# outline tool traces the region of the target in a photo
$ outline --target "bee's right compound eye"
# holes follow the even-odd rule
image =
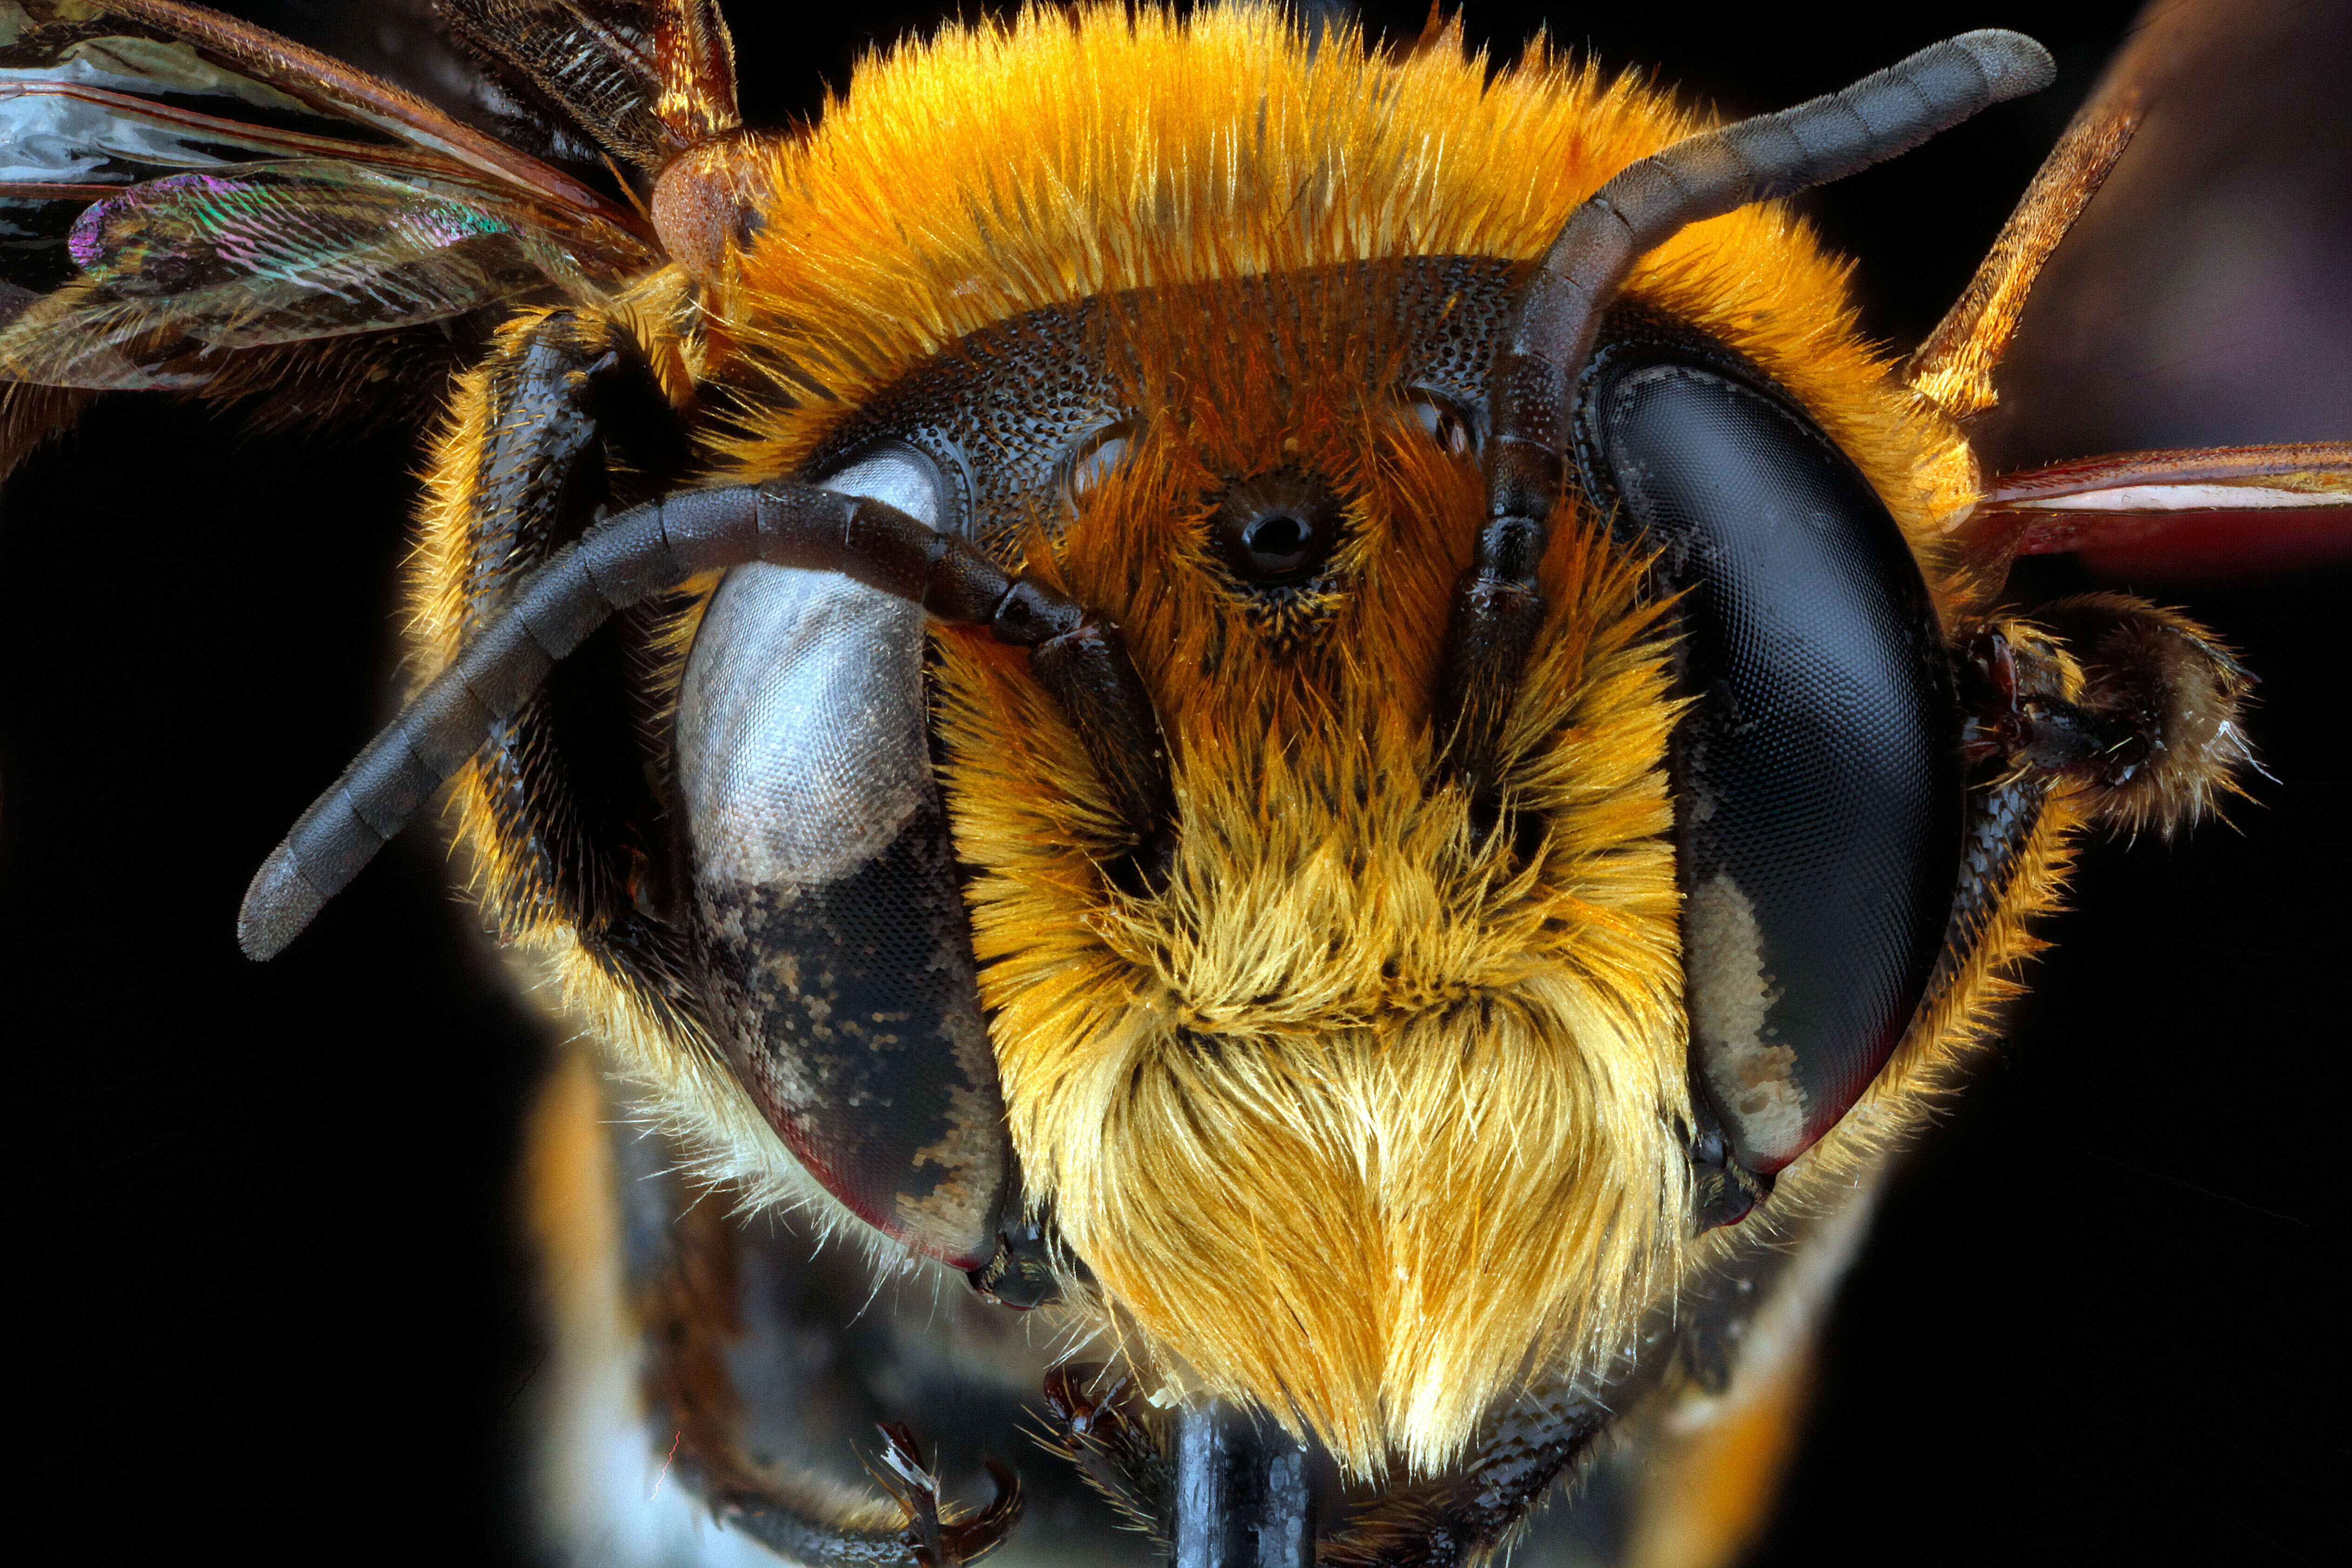
[[[994,1256],[1009,1162],[1001,1092],[978,1002],[971,946],[944,807],[930,763],[923,680],[925,618],[920,606],[834,574],[753,563],[732,569],[705,612],[680,689],[676,728],[677,786],[684,812],[705,1016],[742,1085],[809,1174],[866,1223],[961,1269],[979,1268]],[[823,481],[825,489],[878,499],[939,527],[945,491],[932,461],[913,448],[891,443],[870,450]]]
[[[1599,354],[1578,415],[1578,452],[1589,491],[1615,504],[1619,534],[1656,552],[1663,588],[1682,595],[1679,675],[1692,705],[1673,742],[1686,994],[1695,1080],[1719,1116],[1732,1152],[1751,1173],[1770,1176],[1833,1126],[1866,1088],[1912,1023],[1941,948],[1958,871],[1962,806],[1958,713],[1937,616],[1917,564],[1894,518],[1852,462],[1785,397],[1701,352],[1647,345]]]

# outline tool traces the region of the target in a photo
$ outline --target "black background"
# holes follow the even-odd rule
[[[549,1043],[445,890],[437,840],[413,830],[275,964],[247,964],[230,930],[250,869],[389,711],[415,436],[269,442],[169,402],[116,398],[23,471],[0,507],[0,963],[22,1128],[18,1431],[32,1458],[28,1492],[79,1514],[94,1557],[224,1547],[251,1560],[512,1560],[513,1409],[540,1354],[507,1219],[517,1113]],[[2137,586],[2192,610],[2242,648],[2264,682],[2252,728],[2273,779],[2187,843],[2095,846],[2027,1003],[1974,1086],[1897,1183],[1837,1312],[1813,1429],[1760,1561],[2295,1561],[2342,1497],[2340,1296],[2326,1271],[2339,1229],[2347,838],[2338,652],[2352,583],[2342,565],[2283,576]],[[2054,275],[2047,342],[2098,363],[2094,384],[2021,388],[1997,442],[2013,464],[2117,447],[2352,434],[2352,333],[2337,303],[2352,220],[2341,83],[2352,78],[2345,3],[2246,7],[2251,39],[2301,26],[2284,49],[2210,66],[2164,167],[2138,174],[2146,206],[2092,272]],[[1862,258],[1870,330],[1907,344],[1940,314],[2129,19],[2130,6],[1933,3],[1851,24],[1790,26],[1783,6],[1556,8],[1555,35],[1743,112],[1811,97],[1964,26],[2021,26],[2058,55],[2059,87],[1809,201],[1832,239]],[[815,18],[736,6],[747,118],[809,116],[859,50],[933,16],[933,7],[867,5]],[[2100,360],[2098,342],[2214,310],[2213,287],[2127,259],[2189,229],[2291,261],[2180,354]],[[322,41],[352,19],[322,3],[234,8]],[[1480,5],[1471,30],[1509,52],[1540,14]],[[2089,581],[2061,562],[2033,571],[2028,598]],[[1376,22],[1417,26],[1417,9],[1379,6]]]

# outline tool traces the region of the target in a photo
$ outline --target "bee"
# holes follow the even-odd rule
[[[1217,163],[1215,132],[1245,123],[1278,148],[1280,118],[1215,116],[1202,102],[1268,80],[1255,104],[1314,103],[1341,79],[1440,94],[1402,122],[1494,133],[1468,110],[1445,117],[1442,90],[1483,105],[1487,89],[1442,30],[1419,49],[1369,56],[1346,28],[1299,33],[1270,13],[1207,14],[1182,24],[1097,13],[950,36],[856,82],[807,140],[764,141],[735,131],[717,86],[724,49],[707,8],[481,7],[510,91],[588,112],[607,152],[692,176],[627,197],[436,124],[323,152],[278,121],[244,132],[248,148],[279,155],[269,178],[164,174],[130,191],[71,192],[68,250],[89,277],[107,265],[131,281],[106,301],[115,319],[21,305],[3,342],[26,384],[90,387],[92,353],[117,355],[129,372],[193,390],[257,391],[273,413],[371,399],[352,388],[404,386],[402,358],[439,346],[399,321],[364,316],[432,291],[516,311],[498,325],[457,395],[429,476],[421,658],[428,669],[480,646],[501,605],[562,534],[625,527],[658,498],[712,490],[723,479],[840,473],[931,520],[952,516],[986,549],[956,571],[1039,574],[1024,605],[1080,616],[1077,677],[998,649],[970,629],[854,641],[845,674],[856,699],[787,693],[848,744],[778,793],[758,775],[771,752],[707,740],[768,710],[762,660],[728,658],[723,631],[780,612],[742,566],[677,583],[565,661],[531,707],[501,717],[459,788],[475,866],[506,935],[545,951],[570,990],[643,1077],[617,1099],[656,1107],[653,1140],[594,1140],[606,1110],[577,1068],[549,1089],[530,1147],[551,1272],[593,1270],[597,1257],[623,1258],[623,1317],[576,1289],[560,1306],[555,1366],[533,1392],[552,1435],[544,1485],[561,1542],[585,1561],[619,1561],[617,1519],[716,1507],[730,1523],[712,1550],[753,1539],[807,1559],[955,1560],[1053,1542],[1063,1507],[1028,1461],[1031,1518],[1012,1524],[1017,1492],[965,1511],[934,1484],[1003,1460],[1015,1384],[1068,1464],[1186,1560],[1439,1561],[1508,1540],[1559,1472],[1587,1469],[1587,1490],[1565,1521],[1581,1532],[1621,1507],[1636,1520],[1627,1550],[1659,1552],[1643,1529],[1710,1528],[1734,1536],[1756,1507],[1719,1517],[1688,1500],[1742,1481],[1769,1489],[1737,1456],[1711,1439],[1784,1443],[1807,1312],[1832,1283],[1888,1148],[1921,1111],[1911,1079],[1958,1066],[2058,869],[2054,820],[2165,828],[2227,785],[2239,757],[2237,661],[2202,629],[2167,613],[2097,599],[2036,621],[1992,597],[2007,551],[2052,542],[2053,508],[2040,504],[2070,481],[2058,472],[2006,490],[1951,469],[1966,444],[1937,423],[1969,410],[1878,385],[1879,363],[1838,321],[1836,280],[1782,216],[1744,210],[1720,224],[1737,246],[1667,240],[1596,327],[1570,471],[1531,593],[1543,601],[1531,645],[1512,650],[1508,607],[1528,584],[1472,552],[1496,454],[1512,448],[1489,374],[1501,307],[1578,201],[1696,124],[1634,90],[1536,66],[1494,89],[1531,133],[1630,138],[1625,149],[1557,159],[1559,188],[1489,253],[1425,240],[1385,248],[1339,224],[1318,233],[1284,184],[1282,221],[1194,214],[1138,274],[1076,250],[1060,227],[1032,255],[968,208],[987,181],[882,156],[912,146],[954,165],[940,124],[906,123],[905,106],[951,104],[986,126],[1027,79],[1045,110],[1099,49],[1103,79],[1141,91],[1163,167]],[[1707,713],[1708,694],[1747,678],[1704,647],[1715,579],[1675,567],[1721,547],[1671,535],[1685,503],[1653,484],[1639,388],[1683,381],[1780,429],[1822,428],[1867,481],[1844,499],[1891,514],[1930,614],[1913,608],[1929,712],[1961,715],[1943,749],[1968,757],[1922,791],[1963,823],[1995,869],[1912,874],[1974,923],[1945,921],[1905,951],[1913,972],[1887,1007],[1919,1025],[1890,1058],[1848,1069],[1861,1099],[1791,1130],[1785,1111],[1834,1095],[1802,1052],[1747,1106],[1706,1061],[1743,1007],[1765,1015],[1750,1044],[1798,1026],[1771,1016],[1798,981],[1760,964],[1693,968],[1694,954],[1800,942],[1748,933],[1757,911],[1738,844],[1706,825],[1737,819],[1748,719]],[[787,820],[846,770],[866,770],[809,842],[836,855],[876,798],[917,797],[885,826],[944,815],[953,853],[873,907],[927,910],[926,938],[963,919],[966,945],[918,954],[922,973],[975,972],[990,1050],[952,1058],[969,1084],[1000,1074],[1006,1122],[948,1114],[928,1163],[839,1142],[874,1134],[863,1114],[888,1088],[814,1095],[820,1115],[775,1098],[743,1117],[714,1012],[744,1012],[770,950],[820,966],[887,947],[790,925],[793,906],[729,909],[707,883],[713,842],[763,814],[705,804],[747,788]],[[1280,1016],[1313,989],[1249,944],[1331,910],[1327,942],[1378,931],[1381,901],[1409,897],[1452,858],[1502,912],[1484,919],[1562,921],[1626,1018],[1666,1032],[1633,1109],[1615,1101],[1552,1119],[1576,1181],[1553,1179],[1539,1199],[1585,1238],[1549,1266],[1571,1286],[1528,1289],[1543,1269],[1510,1239],[1538,1203],[1508,1161],[1475,1178],[1461,1164],[1496,1152],[1467,1140],[1362,1179],[1370,1149],[1411,1151],[1413,1117],[1492,1121],[1521,1113],[1458,1071],[1381,1121],[1375,1084],[1344,1079],[1347,1043],[1388,1026],[1378,1019],[1438,1019],[1467,1058],[1580,1048],[1611,1032],[1589,999],[1512,1036],[1509,984],[1473,984],[1405,952],[1376,964],[1372,1025],[1342,996],[1320,1020]],[[1129,1017],[1174,1019],[1149,1062],[1171,1079],[1158,1101],[1177,1121],[1228,1119],[1188,1162],[1170,1154],[1181,1126],[1113,1148],[1100,1121],[1055,1133],[1053,1115],[1076,1116],[1020,1075],[1105,1070],[1084,1059]],[[211,210],[187,194],[233,189],[283,246],[343,220],[361,238],[404,234],[405,272],[362,255],[356,272],[289,289],[256,267],[201,316],[188,298],[236,258],[190,224]],[[334,67],[251,45],[171,5],[123,5],[93,36],[201,46],[176,59],[263,69],[271,90],[356,113]],[[398,345],[303,335],[226,363],[163,335],[275,310],[399,332]],[[780,306],[745,303],[753,262],[828,256],[857,311],[808,325]],[[1316,675],[1379,699],[1254,734],[1209,702],[1218,679],[1247,697]],[[808,1262],[806,1231],[731,1227],[671,1164],[771,1205],[788,1198],[853,1239]],[[1378,1133],[1334,1166],[1278,1141],[1286,1127],[1322,1127],[1322,1073],[1342,1080]],[[2137,680],[2204,694],[2165,739],[2179,759],[2084,698]],[[1494,1312],[1501,1326],[1402,1341],[1369,1376],[1343,1342],[1366,1319]],[[1153,984],[1129,981],[1111,1023],[1071,1022],[1071,972],[1163,948]],[[232,134],[168,98],[155,110],[127,108],[113,86],[29,96],[205,140]],[[908,1429],[869,1452],[886,1491],[857,1500],[843,1428],[893,1390]],[[1391,771],[1358,759],[1346,791],[1313,772],[1350,735],[1402,746],[1419,783],[1391,789]],[[1573,1143],[1591,1124],[1650,1155],[1595,1219],[1609,1162]],[[2231,475],[2242,495],[2326,482],[2339,455]],[[824,1315],[847,1394],[776,1350]],[[859,1314],[860,1281],[919,1256],[921,1280],[891,1311]],[[625,1227],[602,1254],[583,1233],[616,1223],[575,1211],[600,1190],[627,1193]],[[1443,321],[1470,334],[1465,371],[1391,321]],[[1502,1250],[1459,1269],[1474,1289],[1429,1265],[1458,1234]],[[1088,557],[1089,520],[1116,517],[1135,559]],[[1400,1272],[1348,1273],[1336,1249],[1376,1238]],[[56,422],[68,399],[34,394],[10,405],[23,433]],[[1149,912],[1187,905],[1213,935],[1151,935]],[[1423,258],[1491,256],[1515,264],[1430,281]],[[955,1376],[943,1384],[925,1367],[927,1318],[940,1318]],[[1384,813],[1450,814],[1420,851]],[[1422,1228],[1382,1231],[1376,1215],[1421,1190]],[[297,832],[293,879],[319,889],[318,837]],[[1756,323],[1810,287],[1790,342]],[[1236,963],[1278,983],[1221,994],[1206,983]],[[1400,924],[1408,949],[1444,935],[1440,908]],[[287,921],[265,897],[248,933],[271,947]],[[1587,119],[1545,121],[1545,96],[1582,93]],[[901,253],[855,251],[841,236],[913,235]],[[614,68],[614,90],[556,73],[551,61]],[[21,6],[22,15],[80,27],[95,8]],[[766,994],[806,1008],[825,988],[796,978]],[[1573,712],[1533,713],[1540,692],[1589,694]],[[1571,654],[1601,668],[1580,688],[1555,668]],[[1334,184],[1317,209],[1370,222]],[[1385,565],[1391,626],[1367,623]],[[2093,183],[2082,167],[2049,187],[2066,201]],[[842,161],[858,135],[879,137],[866,164]],[[954,268],[923,247],[965,235]],[[901,1168],[934,1169],[920,1190],[896,1185]],[[2069,139],[2079,165],[2105,156],[2087,137]],[[899,679],[876,685],[869,664],[898,658]],[[1249,835],[1297,832],[1276,856]],[[1790,269],[1759,280],[1721,258]],[[779,1037],[832,1038],[804,1019]],[[1863,836],[1865,847],[1902,836],[1903,823]],[[1459,195],[1431,167],[1426,195]]]

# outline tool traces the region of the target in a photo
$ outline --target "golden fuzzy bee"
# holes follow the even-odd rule
[[[1738,1470],[1738,1444],[1786,1412],[1804,1324],[1859,1226],[1871,1178],[1975,1045],[2083,825],[2172,827],[2242,762],[2235,659],[2180,616],[2110,596],[2017,614],[1996,600],[2008,556],[2118,490],[2196,485],[2257,510],[2341,487],[2340,449],[2180,455],[1987,482],[1964,437],[2033,273],[2127,134],[2131,82],[2095,103],[1969,299],[1897,380],[1851,329],[1841,269],[1785,212],[1747,203],[1871,161],[2046,74],[2023,40],[1975,37],[1833,102],[1717,137],[1664,97],[1538,54],[1492,81],[1447,31],[1390,52],[1264,12],[1044,14],[945,35],[872,65],[809,135],[738,129],[724,31],[707,6],[457,5],[457,30],[635,174],[646,211],[328,62],[178,5],[18,5],[11,112],[110,126],[112,165],[8,196],[69,209],[54,289],[12,303],[1,353],[21,437],[57,422],[79,391],[310,384],[314,349],[519,300],[456,394],[428,479],[416,700],[266,866],[247,909],[247,948],[272,952],[453,772],[465,839],[498,921],[594,1023],[662,1141],[604,1148],[585,1079],[554,1091],[540,1134],[542,1235],[560,1268],[614,1271],[566,1300],[547,1488],[591,1561],[613,1453],[654,1451],[740,1534],[805,1561],[950,1561],[1049,1536],[1009,1487],[977,1515],[941,1514],[912,1437],[887,1446],[895,1500],[859,1501],[848,1409],[1010,1458],[1024,1396],[1081,1474],[1186,1561],[1443,1562],[1492,1549],[1607,1434],[1645,1445],[1662,1512]],[[823,1271],[703,1207],[633,1251],[559,1201],[612,1188],[629,1160],[687,1167],[756,1207],[799,1204],[886,1268],[922,1258],[952,1296],[866,1333],[894,1371],[827,1400],[777,1347],[838,1303]],[[918,1349],[930,1311],[977,1392],[945,1431]],[[201,67],[247,84],[228,97],[330,123],[245,125],[185,106]],[[635,1182],[632,1204],[668,1221],[669,1185]]]

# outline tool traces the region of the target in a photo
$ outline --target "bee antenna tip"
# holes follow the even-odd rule
[[[323,906],[324,897],[303,877],[289,846],[281,843],[257,871],[241,905],[237,927],[238,944],[248,958],[257,963],[271,960],[304,930]]]

